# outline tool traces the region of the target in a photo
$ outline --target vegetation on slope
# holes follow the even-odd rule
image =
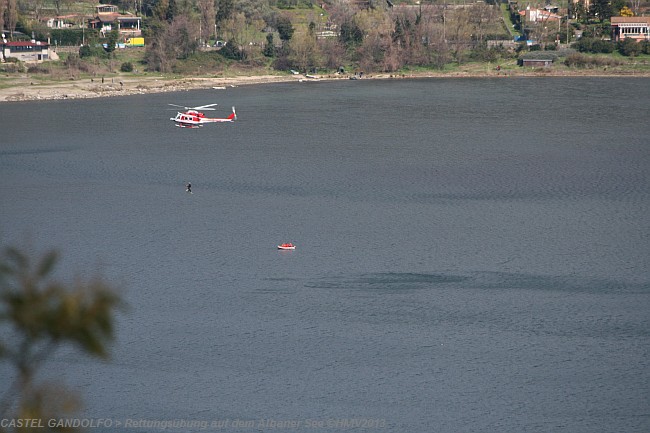
[[[558,23],[558,31],[548,31],[547,26],[521,22],[516,3],[503,4],[458,2],[446,3],[370,0],[357,2],[329,0],[320,3],[304,0],[117,0],[120,10],[142,16],[146,49],[114,49],[119,39],[115,31],[102,35],[96,31],[76,28],[57,30],[47,28],[41,19],[53,13],[91,16],[94,3],[57,0],[30,1],[24,0],[0,0],[0,12],[6,28],[49,41],[54,45],[82,48],[59,48],[60,61],[50,65],[31,66],[5,63],[0,68],[5,72],[29,72],[76,78],[83,76],[97,77],[118,73],[154,73],[203,76],[219,75],[234,71],[265,72],[297,70],[304,72],[333,72],[337,70],[392,73],[408,70],[452,70],[476,62],[493,66],[515,64],[527,52],[552,51],[555,64],[570,67],[602,67],[602,56],[617,52],[625,57],[609,63],[609,67],[630,66],[646,70],[650,44],[630,41],[618,44],[602,41],[609,33],[609,16],[628,6],[624,0],[606,3],[596,0],[590,12],[576,7],[566,11],[576,16],[575,21]],[[587,36],[570,50],[566,44],[577,27]],[[511,43],[516,37],[534,39],[534,43]],[[565,45],[559,50],[558,38]]]

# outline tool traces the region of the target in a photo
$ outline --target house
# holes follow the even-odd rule
[[[84,21],[83,16],[79,15],[65,15],[63,16],[50,17],[44,19],[45,23],[48,28],[63,29],[77,27],[80,23]]]
[[[639,41],[650,40],[650,17],[642,16],[628,17],[616,16],[612,16],[611,21],[612,39],[615,41],[619,41],[623,39],[630,38]]]
[[[24,62],[41,62],[46,61],[55,56],[51,51],[48,43],[37,41],[10,41],[2,40],[0,43],[2,61],[4,61],[8,58],[14,58]]]
[[[550,11],[545,9],[531,9],[529,5],[525,10],[520,11],[519,13],[523,19],[527,22],[535,22],[539,23],[554,22],[560,22],[562,18],[561,16]]]
[[[124,14],[119,14],[117,6],[111,5],[100,5],[95,6],[95,17],[88,21],[89,28],[95,29],[99,29],[103,35],[113,30],[113,25],[117,28],[119,35],[124,38],[135,37],[141,36],[141,18],[130,13]]]

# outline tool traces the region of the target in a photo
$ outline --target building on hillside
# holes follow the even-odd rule
[[[526,22],[544,23],[549,22],[557,22],[561,21],[562,17],[557,14],[545,9],[531,9],[529,5],[525,10],[520,11],[519,13]]]
[[[44,18],[43,20],[48,28],[59,29],[66,29],[75,27],[79,28],[86,18],[81,15],[72,14],[74,15],[67,15],[52,17]]]
[[[640,16],[631,17],[611,16],[611,24],[612,38],[614,41],[618,41],[629,38],[639,41],[650,40],[650,17]]]
[[[117,6],[100,4],[95,7],[95,15],[88,23],[88,27],[94,29],[99,29],[103,36],[114,29],[114,25],[118,30],[119,36],[125,38],[141,36],[141,18],[130,13],[124,14],[119,14]]]
[[[7,41],[3,39],[0,40],[1,58],[2,61],[6,61],[7,58],[14,58],[24,62],[38,63],[49,60],[53,57],[49,44],[45,42],[35,41]]]

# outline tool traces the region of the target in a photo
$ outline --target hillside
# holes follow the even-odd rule
[[[121,13],[142,16],[142,34],[146,41],[144,48],[119,48],[114,43],[126,40],[114,28],[107,32],[76,27],[52,30],[44,24],[51,11],[65,13],[68,21],[84,22],[93,17],[94,4],[83,2],[60,3],[46,2],[39,8],[26,9],[16,26],[22,33],[34,34],[37,39],[50,41],[59,60],[33,64],[13,60],[0,64],[0,88],[14,87],[27,79],[32,87],[65,81],[107,84],[106,80],[131,81],[156,79],[168,81],[189,77],[213,79],[227,79],[239,76],[288,76],[292,70],[333,78],[339,70],[347,74],[363,71],[366,76],[389,76],[436,75],[459,76],[494,75],[498,66],[500,75],[525,75],[531,73],[549,75],[634,75],[647,74],[650,69],[650,43],[641,43],[625,46],[604,40],[608,33],[608,22],[584,24],[578,20],[557,24],[557,31],[549,32],[545,26],[522,21],[516,5],[455,2],[442,4],[406,2],[327,2],[316,4],[305,0],[257,1],[217,0],[217,8],[213,10],[197,0],[185,5],[185,9],[152,7],[148,2],[140,3],[138,10],[123,9]],[[538,70],[521,67],[522,59],[543,58],[552,60],[552,66]],[[533,43],[513,43],[516,37],[534,39]],[[585,37],[576,43],[574,31],[579,28]],[[597,52],[588,40],[600,40]]]

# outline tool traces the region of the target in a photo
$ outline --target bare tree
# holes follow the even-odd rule
[[[148,69],[163,72],[170,72],[176,60],[185,58],[195,51],[197,47],[198,29],[186,15],[179,15],[170,24],[165,21],[158,21],[156,25],[157,29],[149,44],[147,44],[145,58],[148,65]]]
[[[210,36],[214,29],[216,20],[214,0],[197,0],[197,6],[199,10],[201,17],[200,16],[201,24],[201,33],[199,36],[206,44],[209,40]]]
[[[6,4],[6,0],[0,0],[0,31],[3,31],[5,28],[5,16]]]
[[[495,21],[496,18],[499,12],[497,6],[483,3],[477,3],[470,7],[468,15],[469,24],[472,26],[473,34],[476,40],[482,42],[484,38],[484,34],[486,26]]]
[[[6,0],[5,19],[5,23],[11,35],[15,32],[16,27],[18,19],[18,15],[17,2],[16,0]]]
[[[450,23],[446,27],[446,36],[454,48],[455,61],[460,65],[464,59],[465,52],[469,47],[471,42],[472,26],[470,21],[471,17],[471,13],[469,9],[462,8],[455,10],[451,17]]]
[[[240,13],[234,13],[227,19],[221,23],[223,36],[230,42],[234,41],[237,45],[238,49],[242,50],[244,46],[251,41],[245,41],[246,37],[245,37],[247,30],[246,28],[247,24],[245,14],[238,12]]]
[[[345,48],[337,38],[326,38],[318,41],[318,45],[323,56],[323,62],[324,66],[330,69],[338,69],[344,62],[346,52]]]
[[[330,20],[335,23],[339,25],[344,22],[352,18],[355,14],[359,13],[359,9],[355,5],[354,3],[346,0],[334,0],[328,10],[330,16]]]
[[[307,71],[318,64],[319,55],[315,35],[309,32],[301,32],[292,37],[288,45],[289,59],[299,70]]]
[[[393,47],[392,37],[394,33],[394,24],[390,17],[384,10],[378,9],[373,9],[360,12],[355,17],[355,22],[363,35],[361,43],[357,50],[359,57],[359,63],[362,68],[367,71],[377,70],[388,71],[392,71],[399,67],[398,54],[398,47]],[[385,56],[390,53],[390,60]]]
[[[639,15],[640,11],[640,7],[642,2],[641,0],[630,0],[630,2],[631,8],[636,15]]]
[[[155,18],[161,21],[165,21],[167,19],[167,15],[169,7],[169,0],[158,0],[153,8],[152,13]]]

